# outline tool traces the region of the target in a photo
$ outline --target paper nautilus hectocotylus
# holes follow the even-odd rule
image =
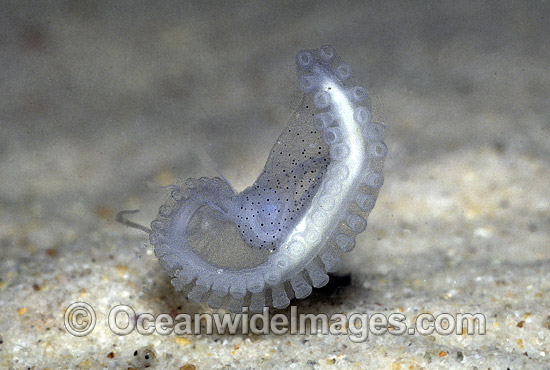
[[[213,308],[226,307],[236,313],[246,306],[255,313],[267,306],[282,308],[288,306],[292,298],[306,298],[312,291],[312,287],[323,287],[329,280],[327,273],[337,270],[342,254],[354,249],[356,235],[365,230],[367,217],[373,208],[383,182],[382,167],[388,149],[384,143],[385,126],[372,121],[367,102],[367,91],[352,78],[351,68],[337,56],[334,48],[328,45],[317,49],[300,51],[296,57],[300,87],[305,93],[301,107],[295,112],[271,151],[263,171],[254,184],[237,194],[226,181],[219,178],[188,179],[183,185],[173,187],[168,201],[161,207],[157,218],[152,222],[149,239],[162,267],[172,279],[173,287],[182,291],[194,302],[206,302]]]

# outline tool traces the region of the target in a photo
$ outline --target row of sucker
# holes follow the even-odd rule
[[[302,299],[310,295],[313,288],[323,287],[329,280],[328,273],[338,270],[343,254],[352,251],[356,244],[355,236],[364,231],[384,180],[382,172],[387,149],[384,143],[385,126],[372,120],[368,92],[354,80],[351,67],[343,62],[332,47],[327,45],[317,49],[299,51],[296,58],[300,87],[305,93],[302,102],[272,149],[262,173],[252,185],[240,193],[234,193],[230,185],[218,178],[189,179],[184,183],[173,187],[168,201],[160,208],[158,217],[151,225],[150,241],[162,267],[172,278],[172,284],[194,302],[205,302],[214,309],[224,307],[238,313],[244,305],[253,312],[260,312],[265,305],[284,309],[293,298]],[[349,133],[357,128],[358,137]]]

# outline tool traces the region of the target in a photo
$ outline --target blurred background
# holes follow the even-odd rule
[[[334,299],[340,288],[302,305],[317,310],[404,310],[412,315],[424,310],[455,312],[474,309],[490,316],[493,330],[486,337],[410,338],[384,337],[360,346],[351,346],[346,338],[308,337],[307,351],[301,338],[264,337],[244,355],[228,355],[241,337],[223,337],[230,349],[204,336],[193,350],[171,351],[173,338],[134,338],[132,345],[119,345],[114,362],[140,344],[155,346],[165,364],[174,364],[182,355],[199,367],[252,366],[261,354],[264,366],[327,366],[334,358],[343,369],[367,362],[373,366],[437,364],[448,368],[483,361],[493,366],[539,364],[550,354],[550,321],[546,322],[549,293],[550,161],[550,3],[546,1],[441,1],[258,2],[101,1],[4,1],[0,8],[0,363],[17,368],[29,364],[79,363],[85,358],[98,365],[118,339],[102,331],[77,342],[65,333],[52,334],[51,328],[63,328],[59,316],[67,302],[85,298],[105,311],[122,300],[159,312],[191,305],[172,291],[150,250],[143,249],[144,235],[115,223],[114,214],[122,209],[142,209],[132,219],[148,225],[166,194],[152,184],[166,186],[182,178],[222,174],[240,191],[258,177],[271,148],[302,96],[296,84],[295,55],[298,50],[332,44],[370,92],[375,119],[388,125],[386,181],[368,227],[342,271],[351,281],[341,300]],[[290,354],[304,353],[296,364],[277,347],[288,338]],[[533,323],[519,333],[516,325],[527,312]],[[161,284],[164,294],[152,295],[150,285]],[[35,313],[27,320],[21,308]],[[61,351],[70,341],[75,348]],[[45,342],[55,350],[49,356]]]
[[[296,106],[300,95],[296,85],[294,60],[297,50],[332,44],[370,89],[377,118],[388,124],[391,153],[387,168],[406,167],[456,151],[490,145],[548,157],[548,71],[550,23],[547,18],[550,5],[545,2],[446,2],[435,4],[408,2],[194,2],[70,1],[48,1],[40,2],[5,2],[1,12],[1,121],[2,128],[0,197],[13,202],[26,197],[63,197],[75,191],[98,200],[114,195],[118,198],[162,168],[175,170],[183,178],[200,157],[194,145],[203,146],[218,167],[232,180],[243,186],[258,174],[272,144]]]

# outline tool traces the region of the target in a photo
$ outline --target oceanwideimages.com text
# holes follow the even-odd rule
[[[296,335],[316,334],[325,335],[347,335],[352,342],[364,342],[372,335],[443,335],[484,335],[486,331],[486,317],[480,313],[442,313],[438,314],[420,313],[409,321],[405,314],[398,312],[389,314],[377,313],[336,313],[331,315],[320,313],[299,313],[296,306],[291,306],[289,314],[277,313],[270,313],[267,307],[260,313],[250,313],[245,306],[242,313],[198,313],[194,314],[180,313],[162,313],[155,315],[151,313],[136,313],[132,307],[127,305],[117,305],[111,309],[108,315],[107,325],[114,334],[123,336],[136,332],[142,335],[208,335],[217,334]],[[76,336],[90,335],[96,324],[95,312],[89,304],[82,302],[74,302],[65,312],[65,326],[68,332]]]

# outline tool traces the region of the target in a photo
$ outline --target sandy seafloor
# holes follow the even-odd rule
[[[201,2],[53,1],[33,2],[13,1],[0,4],[0,369],[83,369],[140,367],[134,352],[145,347],[155,352],[155,369],[271,368],[278,369],[523,369],[550,369],[550,2],[541,1],[521,2],[350,2],[240,2],[228,4]],[[113,306],[126,303],[142,314],[213,312],[181,297],[162,273],[143,232],[113,222],[119,209],[142,209],[132,220],[148,225],[167,194],[149,184],[167,185],[181,178],[216,175],[216,166],[238,190],[252,183],[261,170],[271,147],[299,101],[294,62],[297,50],[333,44],[371,93],[374,117],[388,126],[385,184],[367,227],[331,284],[303,301],[294,302],[302,313],[404,313],[409,324],[421,313],[482,313],[486,318],[486,335],[372,335],[363,343],[352,343],[346,335],[254,335],[118,336],[109,331],[106,317]],[[62,319],[66,308],[77,300],[93,305],[98,318],[95,330],[81,339],[67,333]]]

